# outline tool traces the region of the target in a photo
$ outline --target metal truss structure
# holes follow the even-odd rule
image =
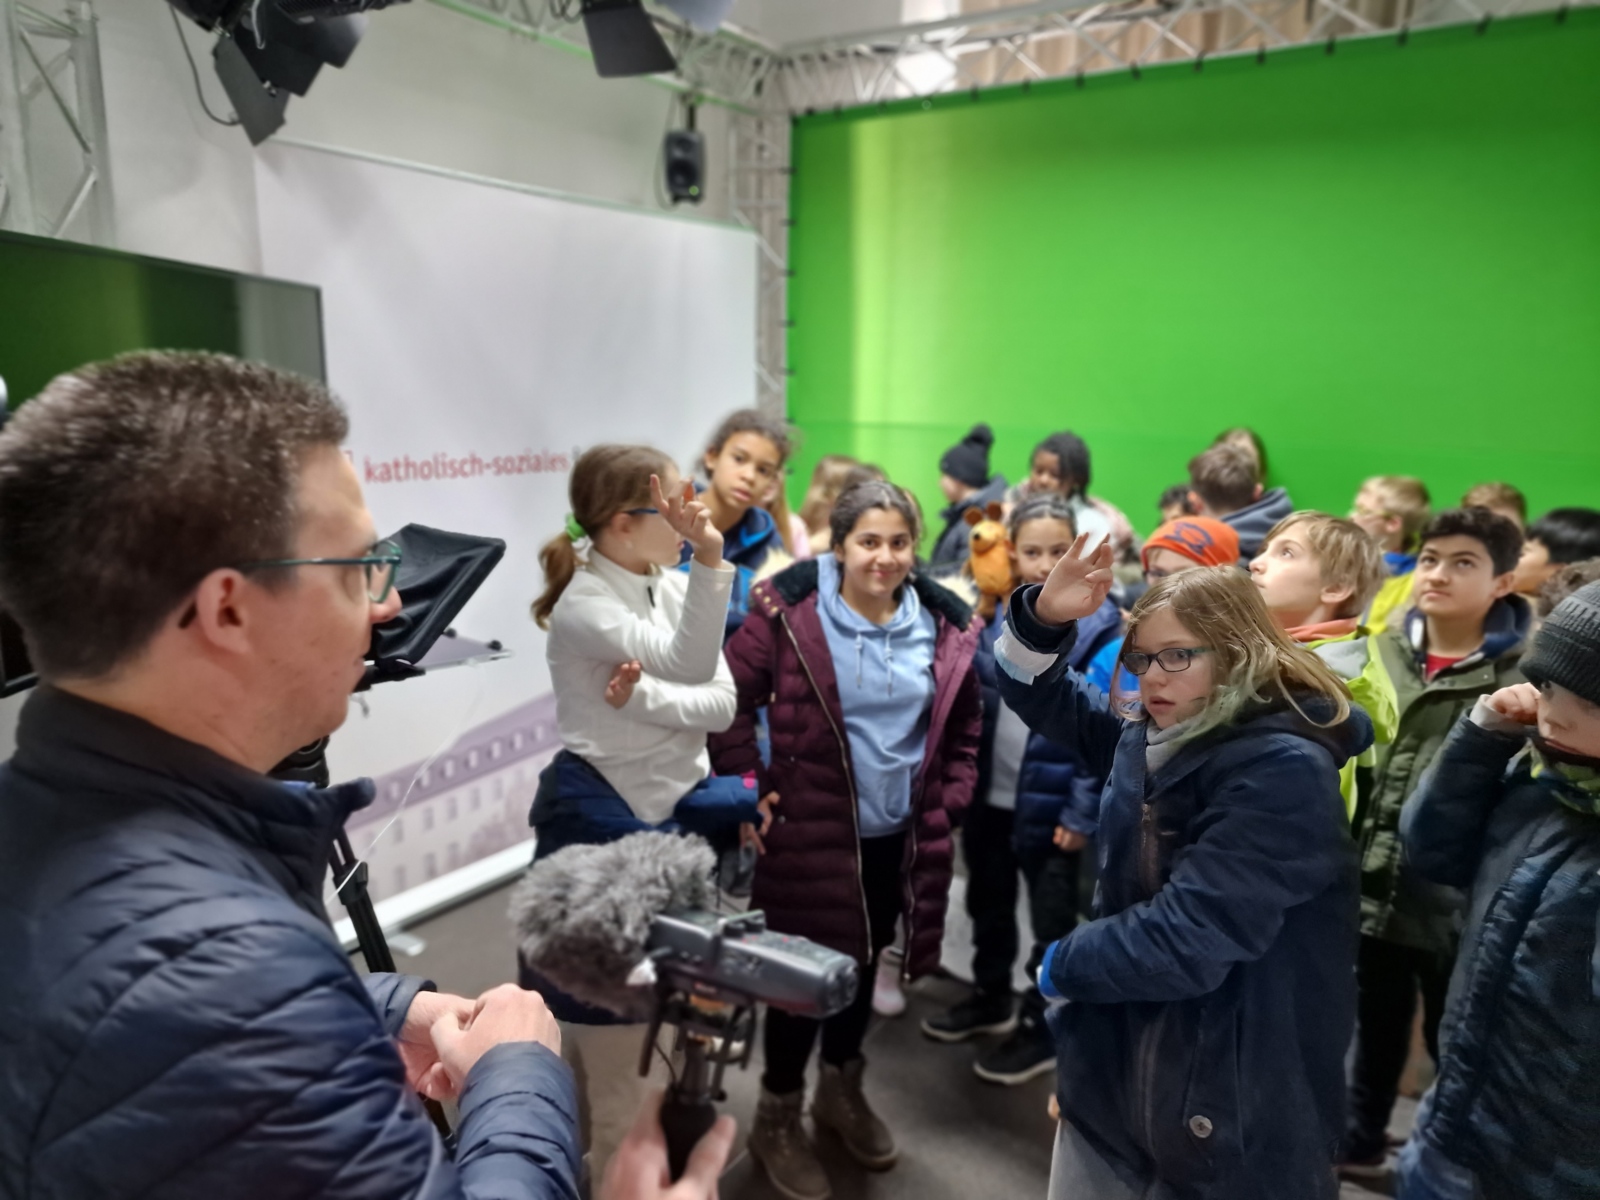
[[[1259,55],[1303,45],[1332,47],[1349,37],[1404,36],[1411,31],[1447,25],[1476,24],[1485,29],[1494,19],[1593,4],[1595,0],[1569,5],[1558,0],[1116,0],[1056,0],[1005,7],[981,0],[964,0],[967,11],[949,19],[786,48],[773,90],[792,114],[1109,72],[1142,70],[1162,63],[1193,62],[1226,55]]]
[[[90,0],[69,0],[62,15],[52,15],[18,0],[0,0],[0,228],[55,237],[71,237],[110,246],[115,241],[105,106],[95,17]]]

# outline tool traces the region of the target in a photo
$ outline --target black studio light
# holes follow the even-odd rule
[[[598,74],[604,78],[644,75],[674,71],[676,62],[657,29],[654,21],[644,10],[640,0],[581,0],[581,15]]]
[[[219,37],[213,51],[216,72],[234,108],[236,120],[223,123],[240,125],[254,144],[259,144],[283,125],[289,94],[304,96],[323,66],[344,67],[365,30],[365,12],[382,9],[407,0],[168,0],[173,9]]]
[[[676,61],[640,0],[580,0],[578,5],[598,74],[605,78],[632,76],[670,72],[676,69]],[[661,0],[662,5],[700,33],[709,34],[717,30],[733,5],[733,0]]]

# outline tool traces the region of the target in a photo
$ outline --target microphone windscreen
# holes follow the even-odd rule
[[[636,1020],[648,1020],[654,1000],[652,989],[627,985],[628,974],[645,958],[653,920],[662,912],[713,907],[714,893],[711,878],[716,861],[710,846],[700,838],[643,831],[604,845],[572,845],[536,862],[512,892],[510,911],[524,962],[574,998]]]

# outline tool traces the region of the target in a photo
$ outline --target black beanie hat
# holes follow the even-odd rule
[[[988,424],[981,423],[974,426],[964,438],[941,457],[939,465],[942,473],[974,488],[982,488],[990,482],[989,451],[995,438]]]
[[[1594,582],[1572,593],[1552,611],[1536,635],[1531,651],[1520,662],[1522,673],[1535,685],[1552,681],[1593,704],[1600,704],[1600,582]]]

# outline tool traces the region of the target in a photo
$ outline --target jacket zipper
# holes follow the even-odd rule
[[[1140,881],[1148,897],[1154,896],[1159,889],[1158,873],[1159,841],[1155,834],[1156,823],[1153,806],[1147,798],[1142,804],[1140,827]]]
[[[817,683],[785,613],[780,612],[779,616],[805,674],[835,735],[850,794],[852,821],[854,825],[858,891],[863,919],[868,960],[871,960],[872,940],[870,917],[864,887],[858,800],[846,740],[827,705],[826,699]]]

